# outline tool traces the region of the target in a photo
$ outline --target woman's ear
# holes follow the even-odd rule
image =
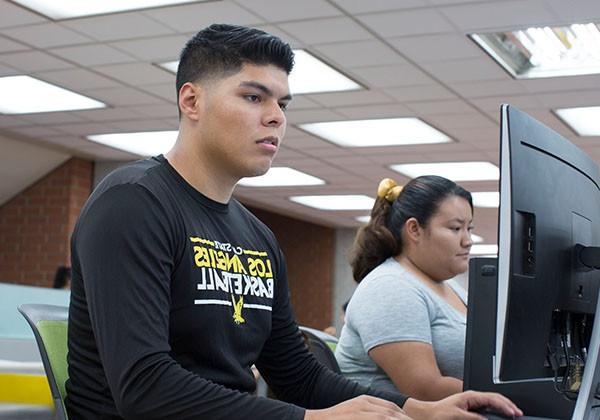
[[[422,234],[422,229],[419,223],[416,218],[413,217],[406,220],[403,229],[408,240],[413,243],[417,243],[420,241]]]
[[[199,121],[201,110],[200,101],[203,91],[202,87],[198,84],[190,82],[186,82],[179,90],[179,98],[178,103],[181,114],[193,121]]]

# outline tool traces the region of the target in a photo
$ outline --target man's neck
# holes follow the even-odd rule
[[[221,174],[200,156],[197,150],[189,150],[180,143],[180,139],[178,139],[176,146],[168,152],[165,156],[171,166],[194,188],[207,197],[215,201],[225,204],[230,200],[237,181]]]

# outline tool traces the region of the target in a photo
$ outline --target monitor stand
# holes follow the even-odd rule
[[[472,258],[469,267],[469,298],[465,352],[464,383],[464,390],[470,389],[480,391],[498,392],[513,400],[526,414],[548,418],[571,419],[576,402],[566,400],[554,390],[553,378],[536,381],[524,381],[495,383],[493,379],[493,359],[495,352],[496,325],[497,289],[497,258]],[[591,349],[588,358],[598,355],[598,350],[593,354]]]
[[[600,419],[600,398],[597,397],[600,391],[600,366],[599,362],[600,354],[600,294],[597,300],[596,309],[587,360],[586,360],[582,382],[573,415],[572,420],[585,420]]]

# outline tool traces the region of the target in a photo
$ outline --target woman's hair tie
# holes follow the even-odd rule
[[[388,202],[393,203],[397,199],[401,192],[403,187],[398,185],[395,181],[389,178],[384,178],[379,184],[377,192],[377,196],[380,198],[385,198]]]

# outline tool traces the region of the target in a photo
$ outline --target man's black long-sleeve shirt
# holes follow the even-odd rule
[[[72,289],[69,319],[69,377],[66,404],[70,419],[249,419],[302,419],[306,408],[325,408],[364,393],[382,397],[402,405],[405,397],[365,389],[322,367],[307,350],[292,314],[284,260],[273,233],[234,199],[224,205],[208,199],[188,184],[163,157],[159,156],[124,167],[109,175],[96,189],[84,207],[72,237]],[[252,396],[255,384],[251,368],[254,363],[281,401]]]

